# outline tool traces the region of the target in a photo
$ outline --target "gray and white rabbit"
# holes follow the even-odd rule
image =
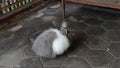
[[[63,21],[61,26],[60,30],[53,28],[55,29],[51,28],[47,30],[46,30],[37,37],[33,44],[32,49],[37,56],[47,58],[53,58],[57,56],[57,55],[61,55],[62,54],[67,50],[70,45],[69,39],[67,37],[67,25],[68,27],[67,22]]]

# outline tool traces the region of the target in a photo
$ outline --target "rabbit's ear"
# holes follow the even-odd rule
[[[65,21],[63,21],[61,27],[62,28],[67,28],[68,27],[68,23]]]
[[[60,31],[61,31],[63,35],[67,35],[68,33],[68,25],[66,21],[63,21],[61,26]]]

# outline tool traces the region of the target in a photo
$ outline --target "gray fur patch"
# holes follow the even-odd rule
[[[50,29],[48,30],[47,30],[42,33],[38,36],[34,42],[33,47],[32,45],[32,49],[36,54],[38,56],[48,58],[52,58],[56,56],[53,51],[52,46],[54,39],[58,37],[57,36],[55,32]]]

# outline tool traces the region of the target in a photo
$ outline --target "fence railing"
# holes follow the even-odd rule
[[[33,0],[0,0],[0,14],[6,14],[7,13],[15,10],[31,2]]]

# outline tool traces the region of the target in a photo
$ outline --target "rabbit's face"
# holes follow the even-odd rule
[[[67,35],[68,33],[68,26],[67,22],[63,21],[62,24],[60,31],[61,31],[63,35]]]

